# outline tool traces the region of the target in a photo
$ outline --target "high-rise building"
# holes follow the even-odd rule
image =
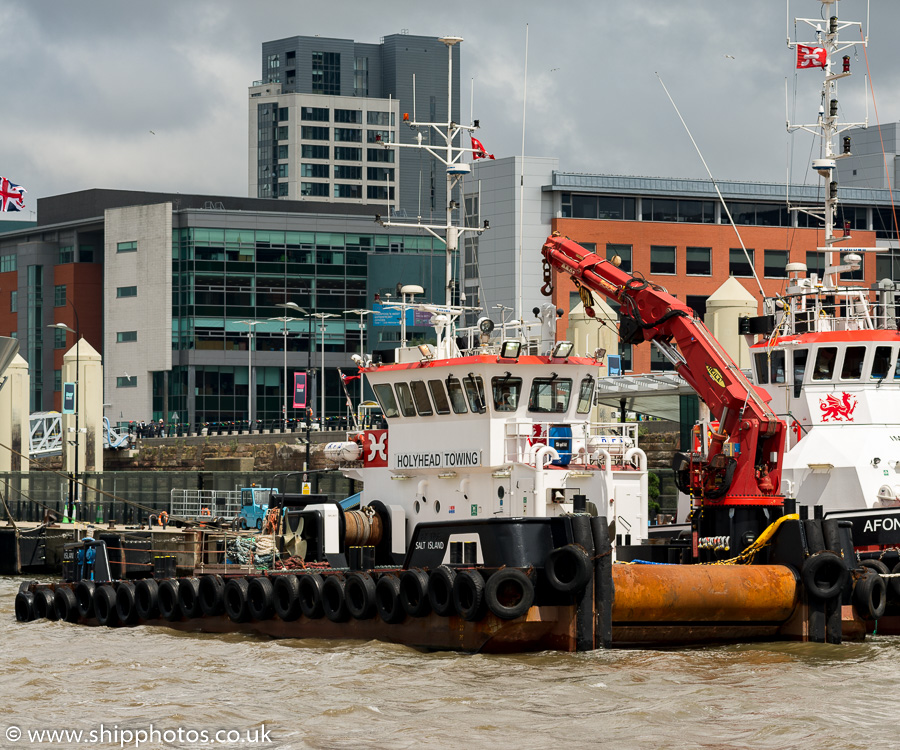
[[[447,198],[445,176],[440,164],[419,150],[384,148],[386,142],[415,143],[417,132],[403,123],[404,113],[421,121],[446,121],[448,113],[448,47],[439,38],[398,34],[386,36],[378,45],[343,39],[297,36],[262,43],[262,76],[249,90],[249,195],[253,197],[363,204],[385,207],[377,212],[389,215],[389,209],[410,217],[444,217]],[[459,122],[459,44],[452,49],[452,120]],[[429,143],[437,134],[422,128],[423,143]]]

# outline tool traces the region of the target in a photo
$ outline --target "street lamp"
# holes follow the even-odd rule
[[[56,323],[48,327],[73,333],[76,337],[75,349],[76,353],[75,394],[75,437],[74,444],[75,448],[74,467],[74,473],[69,473],[69,481],[68,504],[66,516],[72,521],[76,520],[75,513],[76,483],[78,479],[79,471],[79,418],[80,414],[79,401],[79,380],[80,360],[79,356],[80,326],[76,308],[68,299],[67,301],[72,307],[75,317],[76,326],[74,330],[64,323]]]
[[[310,314],[320,320],[321,344],[321,370],[320,393],[320,424],[322,429],[324,429],[325,413],[325,365],[324,336],[326,328],[325,323],[325,318],[337,317],[337,314],[319,312]]]
[[[242,320],[237,323],[248,325],[248,432],[252,430],[253,406],[252,371],[252,348],[253,326],[260,324],[261,321],[249,320]]]
[[[287,324],[291,321],[299,320],[301,319],[287,316],[277,317],[269,318],[269,320],[275,320],[283,322],[284,381],[283,380],[284,394],[283,425],[283,432],[287,430],[288,394],[287,367]],[[294,303],[285,303],[276,305],[288,309],[294,309],[306,315],[306,311],[301,308]]]

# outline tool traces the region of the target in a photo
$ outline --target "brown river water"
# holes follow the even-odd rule
[[[109,629],[46,621],[16,623],[12,601],[21,579],[0,577],[0,748],[301,748],[552,748],[677,749],[894,748],[900,746],[897,703],[900,692],[900,638],[873,636],[864,644],[751,644],[676,650],[616,650],[577,654],[545,653],[510,656],[422,653],[405,647],[374,642],[328,642],[312,640],[277,640],[241,635],[211,636],[147,627]]]

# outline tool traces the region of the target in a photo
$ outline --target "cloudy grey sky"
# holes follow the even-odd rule
[[[785,132],[785,78],[794,90],[793,58],[786,46],[785,0],[626,0],[463,0],[439,6],[435,1],[281,0],[26,0],[0,0],[0,59],[4,73],[0,174],[28,188],[27,207],[34,210],[37,198],[94,187],[243,195],[247,193],[248,125],[247,87],[261,76],[261,42],[292,35],[334,36],[368,43],[405,28],[412,34],[462,36],[462,111],[468,119],[471,82],[474,78],[475,115],[482,121],[481,141],[498,157],[520,154],[526,23],[529,27],[526,134],[527,154],[558,157],[562,170],[637,175],[705,177],[705,172],[654,72],[659,71],[717,179],[783,181],[788,166],[789,140]],[[893,56],[900,19],[900,2],[873,0],[869,55],[880,121],[900,120],[900,67]],[[841,83],[840,102],[844,119],[863,119],[865,59],[860,51],[853,77]],[[820,72],[798,71],[797,120],[815,119]],[[814,181],[807,169],[812,139],[802,134],[793,141],[794,182]],[[841,0],[841,20],[865,20],[866,0]],[[791,15],[818,17],[822,6],[819,0],[791,0]],[[30,218],[28,212],[7,217]]]

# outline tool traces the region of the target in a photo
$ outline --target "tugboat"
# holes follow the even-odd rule
[[[400,347],[391,365],[356,357],[377,398],[388,427],[354,431],[325,450],[347,475],[365,482],[357,510],[322,496],[272,493],[262,533],[200,528],[191,560],[149,554],[132,575],[127,552],[108,548],[101,539],[70,545],[64,579],[53,585],[25,583],[16,598],[16,617],[24,622],[40,616],[93,625],[156,625],[209,632],[253,632],[278,637],[377,639],[430,649],[501,652],[554,649],[572,651],[640,644],[677,645],[761,639],[790,639],[833,642],[865,636],[866,622],[877,616],[886,581],[876,571],[859,568],[850,524],[833,519],[801,519],[780,493],[786,425],[769,406],[770,394],[749,382],[691,309],[658,287],[562,237],[551,236],[543,246],[545,293],[550,294],[554,270],[574,277],[589,313],[596,292],[620,303],[620,338],[629,343],[651,342],[695,389],[719,423],[705,452],[680,456],[679,480],[692,496],[691,526],[685,535],[650,540],[647,536],[647,466],[633,425],[593,423],[591,416],[600,356],[572,357],[572,343],[554,341],[555,308],[538,307],[538,324],[480,322],[473,330],[455,325],[468,308],[452,304],[450,270],[460,228],[451,224],[452,201],[445,226],[423,228],[444,230],[449,254],[446,304],[418,303],[410,287],[395,306],[431,314],[436,344]],[[414,113],[410,126],[445,134],[448,199],[465,166],[456,138],[477,126],[417,122]]]

